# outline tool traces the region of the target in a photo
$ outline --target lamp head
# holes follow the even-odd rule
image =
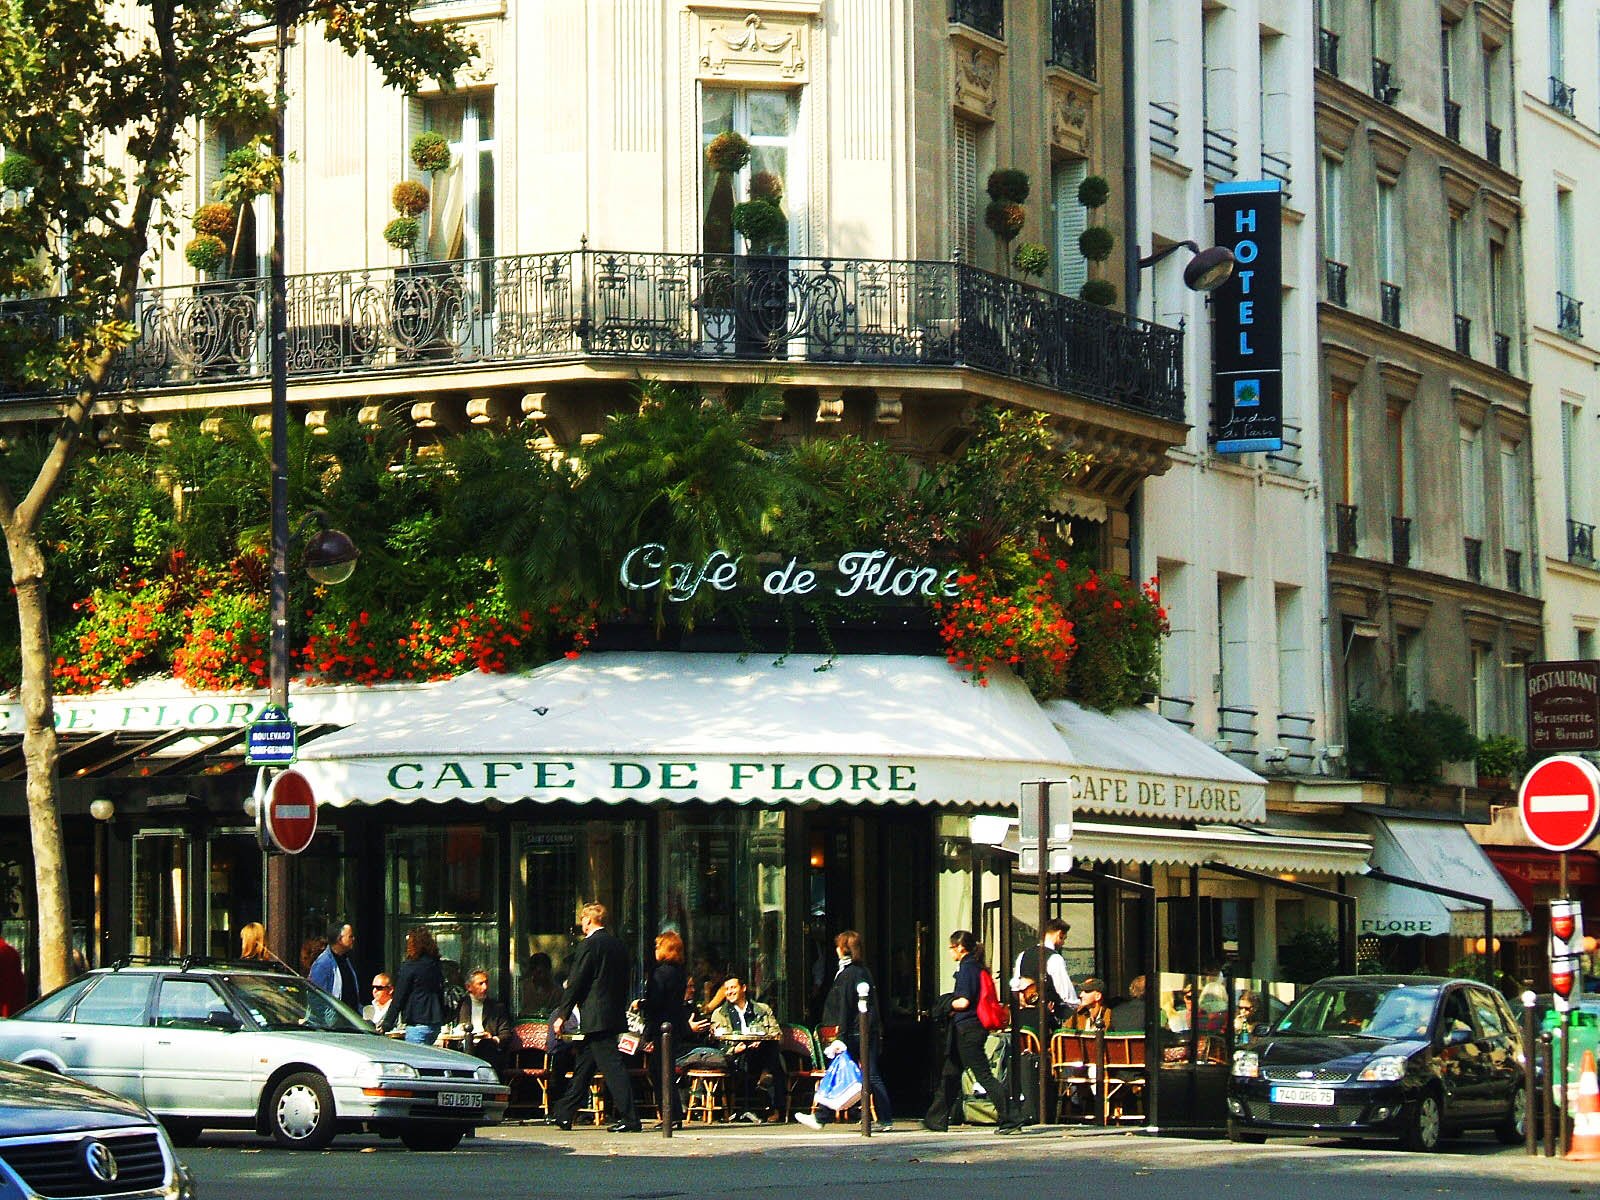
[[[354,572],[360,552],[350,537],[342,531],[329,528],[319,515],[319,529],[307,543],[302,562],[307,575],[315,582],[326,585],[338,585],[348,580]]]
[[[1198,252],[1185,267],[1183,277],[1186,287],[1197,292],[1208,293],[1219,287],[1232,276],[1235,266],[1235,259],[1232,251],[1225,247],[1213,246]]]
[[[870,986],[866,981],[862,981],[857,984],[857,992],[859,999],[866,1000],[870,992]]]
[[[96,798],[90,802],[89,810],[92,817],[97,821],[106,822],[111,820],[115,814],[115,805],[112,800],[104,798]]]

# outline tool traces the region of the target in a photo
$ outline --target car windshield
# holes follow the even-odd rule
[[[1297,1001],[1275,1028],[1278,1033],[1318,1036],[1360,1036],[1408,1038],[1425,1036],[1429,1029],[1439,993],[1438,985],[1381,987],[1353,985],[1314,987]]]
[[[232,975],[227,981],[235,999],[259,1028],[270,1031],[297,1031],[301,1030],[355,1033],[373,1033],[371,1027],[356,1013],[339,1001],[300,978],[288,975],[261,974],[257,975]]]

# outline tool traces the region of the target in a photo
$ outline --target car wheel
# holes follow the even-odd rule
[[[1227,1129],[1228,1139],[1232,1142],[1244,1144],[1263,1144],[1267,1139],[1265,1134],[1242,1129],[1235,1121],[1230,1120]]]
[[[1433,1092],[1426,1092],[1414,1103],[1404,1120],[1401,1138],[1404,1149],[1419,1152],[1431,1152],[1438,1147],[1442,1131],[1442,1106],[1438,1095]]]
[[[179,1147],[192,1147],[197,1143],[203,1131],[203,1126],[198,1120],[178,1118],[166,1118],[161,1121],[172,1144]]]
[[[436,1152],[453,1150],[465,1136],[466,1130],[462,1127],[420,1124],[403,1126],[400,1131],[400,1138],[407,1148],[414,1151]]]
[[[1494,1132],[1498,1142],[1507,1145],[1516,1145],[1524,1143],[1527,1117],[1527,1099],[1525,1089],[1519,1085],[1512,1090],[1509,1111],[1505,1120],[1495,1127]]]
[[[321,1149],[330,1143],[335,1133],[335,1110],[332,1092],[324,1077],[314,1072],[303,1072],[288,1076],[277,1085],[269,1101],[269,1125],[274,1138],[280,1146],[293,1149],[308,1150]]]

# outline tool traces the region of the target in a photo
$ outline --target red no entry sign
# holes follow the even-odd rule
[[[1586,760],[1570,756],[1557,756],[1541,760],[1524,778],[1519,793],[1519,812],[1525,831],[1535,843],[1551,851],[1562,852],[1576,848],[1593,836],[1600,814],[1600,770]]]
[[[284,853],[297,854],[309,847],[317,828],[317,803],[308,780],[297,771],[290,769],[279,773],[269,785],[266,797],[265,822],[269,839]]]

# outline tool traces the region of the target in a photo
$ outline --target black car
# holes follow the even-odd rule
[[[1485,985],[1466,980],[1410,976],[1357,976],[1325,979],[1310,987],[1278,1022],[1235,1051],[1228,1088],[1229,1136],[1237,1142],[1260,1142],[1270,1135],[1388,1136],[1412,1150],[1433,1150],[1443,1134],[1476,1128],[1491,1128],[1503,1143],[1521,1142],[1526,1114],[1519,1022],[1505,998]]]
[[[90,1200],[193,1200],[194,1192],[189,1172],[178,1161],[163,1127],[140,1105],[52,1073],[0,1061],[0,1196],[26,1198],[70,1196]]]

